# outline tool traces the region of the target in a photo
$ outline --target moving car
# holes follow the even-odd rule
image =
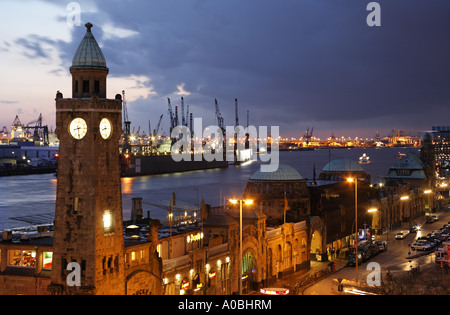
[[[279,288],[273,287],[275,288],[262,288],[260,289],[260,293],[263,295],[288,295],[290,291],[289,290],[288,288]]]
[[[406,231],[402,231],[398,233],[397,233],[395,237],[397,239],[403,239],[407,236],[408,232]]]

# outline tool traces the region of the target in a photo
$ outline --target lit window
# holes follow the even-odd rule
[[[46,269],[50,269],[52,268],[52,264],[53,252],[44,252],[43,255],[43,268]]]
[[[111,228],[111,214],[108,212],[104,214],[103,217],[104,226],[105,230]]]
[[[36,261],[36,251],[31,251],[27,250],[23,251],[19,250],[12,250],[8,252],[9,257],[8,264],[11,266],[31,267],[35,267]]]

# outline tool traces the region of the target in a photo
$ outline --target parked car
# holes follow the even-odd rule
[[[407,236],[408,232],[409,231],[402,231],[398,233],[397,233],[395,237],[397,239],[403,239]]]
[[[411,245],[411,249],[414,250],[428,250],[432,249],[431,245],[425,242],[416,242]]]
[[[377,242],[378,248],[378,250],[379,252],[383,252],[387,250],[387,242],[385,241],[379,241]]]

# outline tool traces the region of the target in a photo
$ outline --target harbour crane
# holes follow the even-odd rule
[[[33,140],[36,141],[41,141],[41,139],[44,143],[44,145],[48,145],[49,143],[49,139],[48,126],[43,126],[42,123],[42,115],[41,113],[37,120],[28,123],[26,127],[24,127],[25,130],[30,129],[34,129],[33,136]],[[31,124],[36,124],[33,126],[28,126]]]
[[[238,101],[236,97],[235,100],[235,122],[236,120],[235,125],[236,127],[239,126],[238,110]]]
[[[127,105],[125,96],[125,92],[123,89],[122,94],[122,103],[123,113],[124,131],[123,129],[124,135],[124,142],[122,147],[122,151],[123,153],[130,152],[131,150],[130,138],[131,136],[130,129],[131,123],[128,118]]]
[[[216,98],[215,101],[215,107],[216,111],[215,113],[217,121],[219,128],[223,131],[221,132],[225,133],[224,122],[224,120],[220,112],[219,107],[217,100]]]
[[[156,137],[157,137],[157,135],[159,131],[161,123],[163,117],[163,113],[160,117],[159,121],[156,128],[153,132],[153,136]]]
[[[178,126],[179,124],[178,108],[178,106],[175,106],[175,116],[174,127]]]
[[[190,116],[190,112],[189,105],[187,105],[186,117],[185,126],[188,126],[189,128],[188,120]]]
[[[308,126],[305,136],[304,134],[304,139],[305,137],[306,141],[307,146],[308,146],[313,134],[313,128],[312,126],[311,131],[310,131]]]
[[[181,110],[182,122],[182,126],[186,126],[186,121],[184,113],[185,113],[184,108],[185,108],[184,103],[184,99],[185,98],[181,97]]]
[[[172,110],[171,101],[170,103],[170,98],[168,98],[168,109],[170,124],[170,132],[171,134],[172,130],[175,126],[175,122],[174,115]]]

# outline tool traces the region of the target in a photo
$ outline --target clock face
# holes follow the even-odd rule
[[[103,138],[106,139],[110,138],[110,137],[112,133],[112,125],[109,119],[105,118],[103,118],[100,123],[99,127],[100,129],[100,133]]]
[[[76,139],[81,139],[86,135],[87,131],[87,124],[85,120],[81,118],[74,118],[69,125],[69,133]]]

